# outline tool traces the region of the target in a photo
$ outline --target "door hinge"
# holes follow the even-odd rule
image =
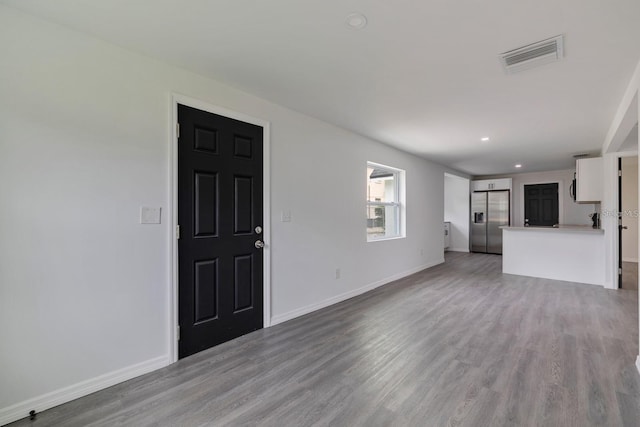
[[[176,330],[177,337],[178,342],[180,339],[180,326],[177,326],[177,332]]]
[[[177,225],[176,228],[176,239],[179,240],[180,238],[180,225]]]
[[[176,123],[176,138],[179,139],[180,137],[180,124],[178,123]]]
[[[619,268],[618,271],[618,275],[621,275],[622,273],[622,268]]]
[[[622,170],[618,170],[618,176],[621,177],[622,175]]]

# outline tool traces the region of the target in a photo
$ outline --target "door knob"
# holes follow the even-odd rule
[[[254,244],[255,248],[260,249],[264,248],[265,244],[264,242],[260,240],[256,240]]]
[[[622,229],[628,229],[628,226],[621,226]]]

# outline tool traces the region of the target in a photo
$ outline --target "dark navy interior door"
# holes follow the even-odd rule
[[[262,241],[263,212],[263,128],[258,126],[185,106],[178,105],[179,134],[178,145],[178,223],[180,227],[180,237],[178,242],[179,262],[179,323],[180,327],[179,358],[184,357],[263,327],[263,253],[256,241]]]
[[[551,183],[549,184],[524,185],[525,223],[531,226],[552,226],[559,223],[558,183]]]

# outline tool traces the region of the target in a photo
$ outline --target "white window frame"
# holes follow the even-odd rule
[[[406,212],[405,208],[406,186],[406,172],[401,169],[370,161],[367,161],[367,168],[382,169],[393,173],[395,188],[395,200],[391,202],[368,201],[368,194],[365,194],[367,212],[370,207],[397,207],[397,211],[395,229],[397,230],[397,234],[376,237],[372,236],[367,232],[368,226],[365,227],[365,230],[367,242],[373,242],[382,241],[405,238],[406,236]]]

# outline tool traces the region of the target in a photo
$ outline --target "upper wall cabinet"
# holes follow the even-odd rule
[[[578,159],[576,162],[576,202],[583,203],[598,203],[602,200],[603,190],[603,161],[602,157],[594,158]]]
[[[472,181],[472,186],[471,184],[472,191],[479,191],[502,190],[511,190],[512,184],[512,178],[502,178],[500,179],[478,180]]]

